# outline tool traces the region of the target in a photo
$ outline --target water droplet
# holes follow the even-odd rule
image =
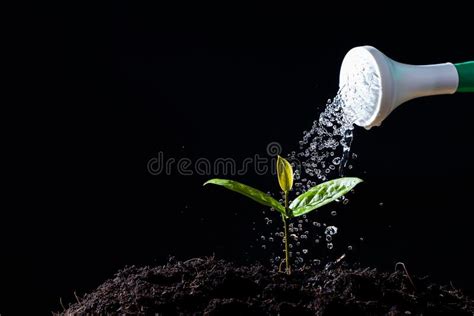
[[[335,226],[328,226],[325,231],[325,234],[328,235],[333,235],[337,234],[338,230],[339,229]]]
[[[331,242],[332,240],[332,236],[330,235],[326,235],[326,240],[327,242]]]
[[[259,238],[264,241],[266,239],[265,236],[264,237],[263,235]]]
[[[343,204],[346,205],[349,203],[349,199],[346,198],[343,200]]]
[[[315,243],[318,244],[320,243],[320,240],[319,239],[315,239]]]
[[[350,251],[354,250],[352,249],[354,248],[350,245],[346,248]]]
[[[363,242],[364,240],[364,238],[362,237],[360,237],[360,241]]]
[[[266,245],[262,245],[261,247],[262,249],[266,249]]]
[[[303,234],[299,237],[302,239],[307,239],[307,236]]]
[[[329,250],[333,249],[333,244],[331,243],[329,243],[328,242],[327,247]]]
[[[318,222],[313,222],[313,224],[312,222],[313,226],[319,227],[322,225]]]
[[[271,242],[275,241],[274,240],[274,238],[273,237],[269,237],[268,241],[269,240]]]
[[[291,238],[294,240],[298,240],[298,236],[295,234],[291,234],[290,237]]]
[[[379,205],[380,206],[382,207],[384,204],[383,202],[380,202]]]
[[[288,246],[290,249],[294,247],[292,246],[294,245],[290,244]]]
[[[313,259],[313,264],[316,265],[320,265],[321,261],[318,259]]]
[[[307,255],[308,251],[307,249],[303,249],[302,251],[305,255],[306,253]]]
[[[338,215],[337,214],[337,212],[333,210],[332,212],[331,210],[331,215],[334,216]]]

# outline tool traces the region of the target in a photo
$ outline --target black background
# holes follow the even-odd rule
[[[15,148],[6,155],[16,163],[6,195],[11,199],[1,214],[1,284],[6,293],[1,299],[0,312],[14,308],[15,313],[60,311],[59,299],[72,303],[74,290],[81,296],[112,276],[116,270],[130,264],[163,264],[170,254],[182,259],[211,254],[241,262],[264,261],[271,255],[251,248],[259,234],[251,229],[262,221],[261,207],[243,198],[218,188],[201,188],[208,176],[151,175],[146,170],[147,161],[162,150],[166,158],[207,158],[230,157],[240,161],[257,153],[265,157],[268,143],[279,142],[286,153],[296,149],[303,132],[318,116],[328,98],[337,92],[339,67],[345,53],[354,46],[373,45],[397,61],[420,64],[473,60],[474,44],[462,22],[444,24],[435,16],[428,17],[420,15],[368,16],[318,11],[305,14],[242,14],[232,10],[221,14],[171,11],[165,8],[116,4],[100,13],[91,8],[90,15],[70,9],[61,17],[63,24],[49,23],[55,37],[38,35],[27,55],[36,55],[20,97],[25,99],[7,136]],[[412,274],[431,274],[435,280],[473,291],[471,244],[472,240],[472,147],[474,103],[473,95],[457,94],[411,100],[391,114],[381,127],[367,131],[357,127],[352,149],[359,156],[349,174],[365,180],[333,223],[338,225],[349,242],[364,237],[364,243],[355,245],[358,258],[364,264],[391,271],[397,261],[404,261]],[[271,175],[259,176],[252,173],[234,178],[264,190],[277,191],[277,182]]]

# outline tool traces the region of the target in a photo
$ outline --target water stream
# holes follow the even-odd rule
[[[291,153],[288,158],[295,170],[293,194],[297,196],[303,193],[312,187],[322,182],[339,177],[343,177],[352,166],[349,162],[358,156],[350,151],[353,138],[354,123],[360,118],[361,112],[366,116],[370,115],[367,105],[368,99],[359,95],[357,91],[368,94],[371,90],[370,81],[365,80],[363,84],[340,89],[334,98],[327,101],[325,109],[313,123],[311,129],[303,132],[303,136],[299,143],[299,150]],[[311,213],[294,219],[289,223],[290,256],[295,267],[305,264],[319,265],[322,261],[319,253],[312,253],[311,250],[325,245],[328,252],[333,251],[338,231],[338,227],[317,221],[318,216]],[[279,246],[284,233],[279,229],[276,233],[260,237],[261,247],[266,250],[268,243],[274,243]],[[280,250],[275,250],[271,260],[273,264],[280,262],[281,258]],[[332,216],[337,216],[337,211],[328,206],[324,210]],[[345,205],[350,201],[344,196],[338,201]],[[348,245],[343,251],[352,251],[352,246]],[[273,222],[266,216],[266,224],[269,225]]]

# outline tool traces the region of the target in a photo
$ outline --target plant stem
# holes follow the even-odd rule
[[[288,241],[289,237],[288,232],[288,227],[286,219],[284,215],[282,215],[282,218],[284,226],[284,233],[285,253],[285,261],[286,273],[290,276],[291,272],[289,260],[289,254]],[[288,215],[288,192],[285,192],[285,214]]]

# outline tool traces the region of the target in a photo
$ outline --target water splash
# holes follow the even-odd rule
[[[356,106],[352,104],[362,102],[357,94],[362,88],[353,86],[349,88],[343,87],[332,100],[328,100],[325,109],[313,123],[311,129],[303,132],[303,137],[299,144],[299,150],[291,153],[288,158],[294,168],[294,190],[296,197],[319,183],[335,178],[344,176],[345,172],[353,166],[348,162],[357,157],[355,153],[351,155],[351,148],[353,137],[354,124],[360,115],[360,111],[366,109],[365,113],[369,112],[365,105]],[[335,235],[339,232],[337,226],[329,226],[325,223],[321,223],[311,220],[310,222],[305,214],[301,218],[289,222],[290,257],[294,258],[293,263],[296,267],[300,264],[312,263],[314,265],[319,265],[322,258],[312,259],[321,255],[320,251],[312,252],[315,247],[325,247],[329,252],[333,251]],[[278,238],[280,242],[275,242],[274,246],[279,246],[283,239],[283,233],[280,229],[274,236]],[[350,201],[343,197],[338,200],[344,205]],[[280,256],[273,256],[272,261],[277,263]],[[333,210],[329,214],[333,216],[337,216],[337,211]],[[266,225],[271,224],[270,218],[265,218]]]
[[[298,143],[300,148],[299,153],[293,152],[290,155],[290,160],[294,161],[297,168],[295,175],[295,186],[298,191],[304,192],[313,186],[318,182],[322,182],[332,178],[336,177],[336,171],[338,172],[337,176],[342,177],[350,157],[350,151],[353,137],[354,122],[358,119],[353,107],[348,107],[345,100],[348,100],[346,89],[341,89],[334,98],[333,100],[328,99],[325,109],[320,115],[318,119],[313,122],[312,128],[308,131],[304,131],[302,140]]]
[[[358,158],[356,154],[351,154],[351,148],[353,137],[354,123],[364,115],[368,115],[369,109],[367,105],[368,101],[360,92],[369,92],[377,87],[377,78],[361,78],[365,80],[360,87],[359,84],[341,88],[333,99],[329,99],[324,110],[313,123],[311,129],[303,132],[303,137],[299,143],[299,151],[290,153],[289,158],[295,168],[294,184],[296,195],[302,194],[319,183],[335,178],[344,176],[346,171],[353,168],[349,161]],[[334,238],[338,228],[334,226],[329,226],[325,223],[311,221],[307,230],[306,226],[309,220],[304,216],[305,221],[298,220],[292,228],[292,233],[297,236],[298,242],[293,246],[293,251],[304,249],[303,255],[313,255],[310,251],[320,244],[322,239],[326,247],[330,252],[334,247]],[[338,200],[345,206],[349,201],[345,196]],[[329,215],[336,216],[338,211],[332,210]]]

